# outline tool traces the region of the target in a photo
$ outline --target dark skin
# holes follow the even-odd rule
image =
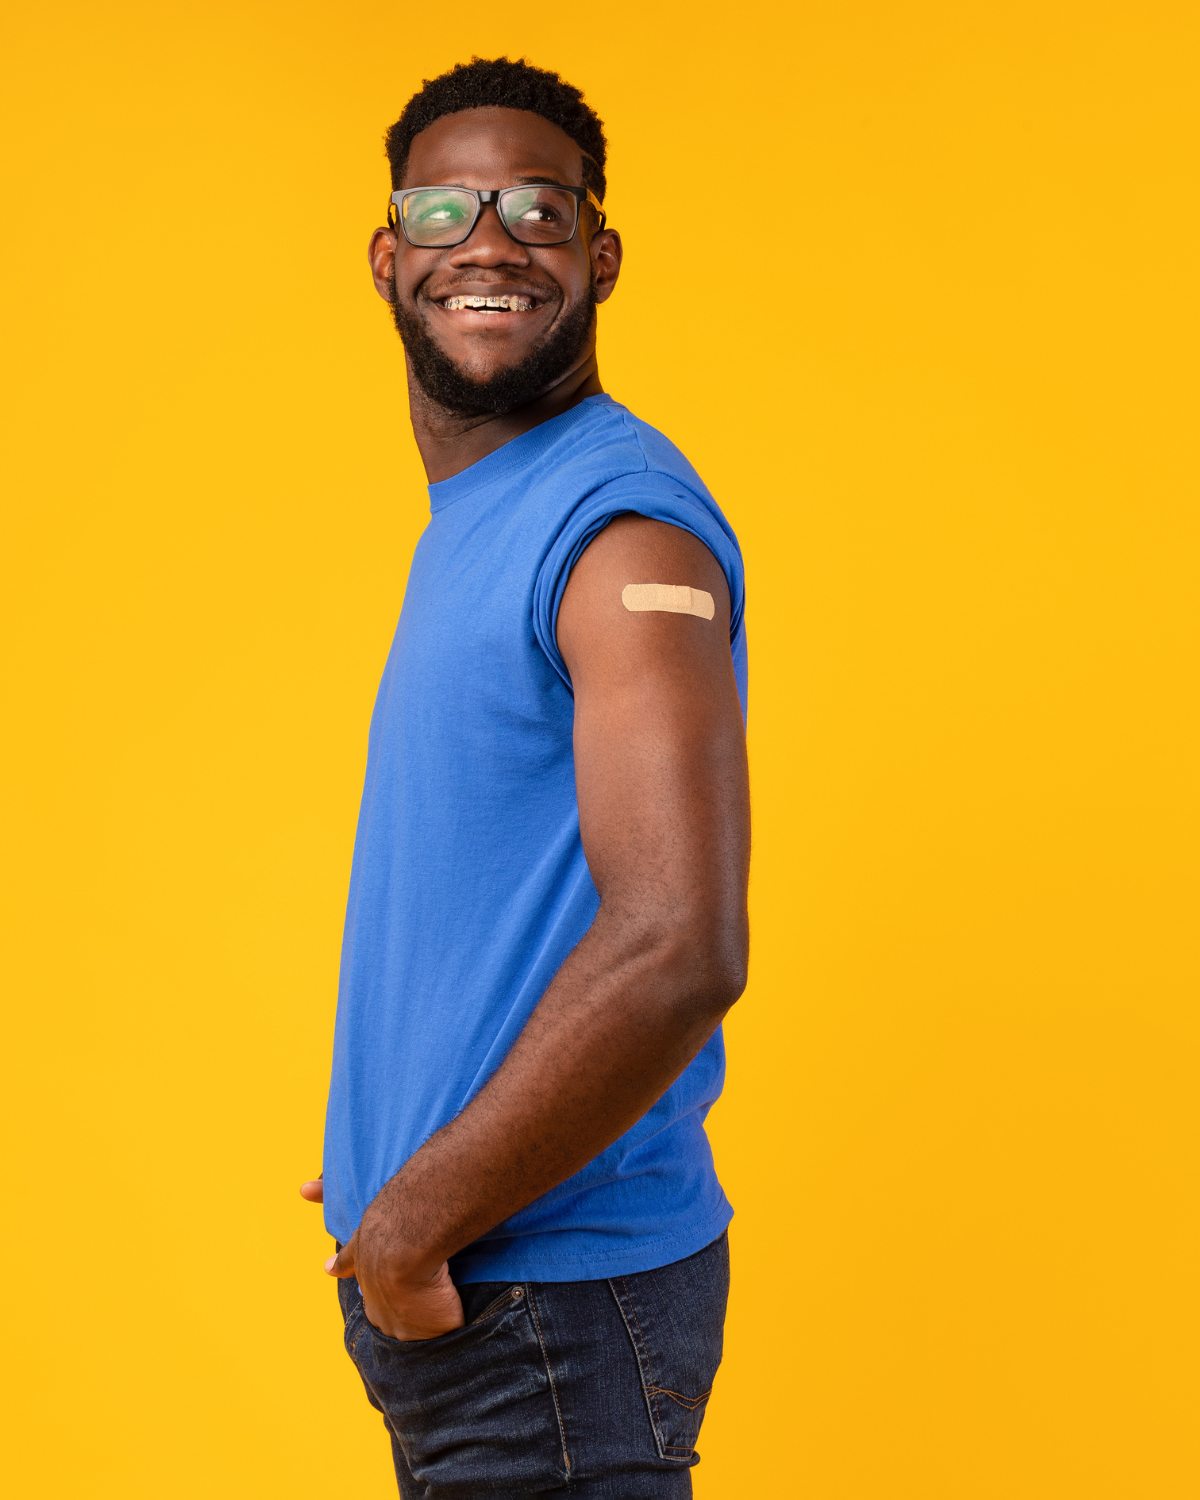
[[[582,207],[580,230],[566,246],[535,247],[518,244],[504,231],[494,205],[487,205],[467,242],[445,251],[411,247],[397,232],[383,226],[372,234],[368,253],[376,289],[390,303],[394,290],[459,367],[478,380],[514,365],[593,287],[597,301],[606,301],[616,285],[622,258],[621,239],[615,230],[597,230],[594,209]],[[486,107],[440,118],[414,139],[402,186],[456,185],[485,189],[538,180],[582,187],[582,152],[556,125],[525,111]],[[408,365],[410,412],[414,432],[430,483],[449,478],[524,432],[600,392],[594,323],[591,336],[577,363],[529,405],[501,415],[465,416],[445,410],[425,396]],[[445,310],[439,305],[449,295],[529,295],[537,304],[532,312],[508,314]]]
[[[325,1267],[333,1276],[357,1276],[370,1322],[399,1339],[427,1339],[462,1325],[462,1305],[447,1268],[447,1258],[585,1166],[640,1119],[694,1058],[744,988],[748,946],[749,803],[744,731],[729,648],[730,599],[722,570],[704,544],[677,527],[627,515],[612,522],[589,545],[572,572],[560,610],[557,639],[571,676],[575,699],[574,745],[581,837],[601,903],[594,923],[551,983],[503,1064],[467,1108],[421,1147],[371,1202],[354,1237]],[[593,284],[601,301],[611,293],[620,268],[621,242],[584,210],[575,240],[563,247],[524,247],[509,239],[488,205],[468,242],[448,250],[416,249],[381,227],[371,239],[370,257],[377,290],[390,301],[394,261],[396,290],[456,364],[477,379],[516,363]],[[486,109],[441,118],[415,139],[404,185],[508,186],[529,178],[582,184],[581,151],[558,127],[523,111]],[[498,416],[462,417],[437,406],[409,379],[412,422],[431,482],[452,476],[528,429],[600,391],[594,330],[576,364],[526,407]],[[715,618],[625,610],[621,590],[630,582],[687,584],[713,595]],[[536,296],[535,310],[505,318],[447,312],[438,305],[446,296],[468,294]],[[311,1201],[322,1200],[318,1180],[300,1190]]]

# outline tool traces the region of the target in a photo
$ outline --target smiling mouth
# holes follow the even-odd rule
[[[486,296],[460,295],[446,298],[439,304],[447,311],[457,311],[468,310],[489,313],[518,312],[530,312],[534,310],[535,304],[532,299],[516,295]]]

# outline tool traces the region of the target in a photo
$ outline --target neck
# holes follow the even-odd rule
[[[452,412],[432,401],[421,388],[408,362],[409,405],[413,430],[430,484],[453,477],[521,434],[574,407],[588,397],[603,393],[594,346],[579,364],[526,406],[501,414],[488,413],[468,415]]]

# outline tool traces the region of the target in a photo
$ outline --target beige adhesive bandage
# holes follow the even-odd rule
[[[710,621],[716,612],[713,596],[708,592],[687,586],[651,583],[626,585],[621,596],[624,607],[631,612],[659,611],[693,615]]]

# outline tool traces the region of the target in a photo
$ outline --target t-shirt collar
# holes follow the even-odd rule
[[[490,486],[526,468],[578,421],[583,420],[597,404],[616,404],[610,395],[603,393],[585,399],[575,406],[511,440],[454,476],[428,486],[431,512],[436,513],[457,500],[479,489]]]

